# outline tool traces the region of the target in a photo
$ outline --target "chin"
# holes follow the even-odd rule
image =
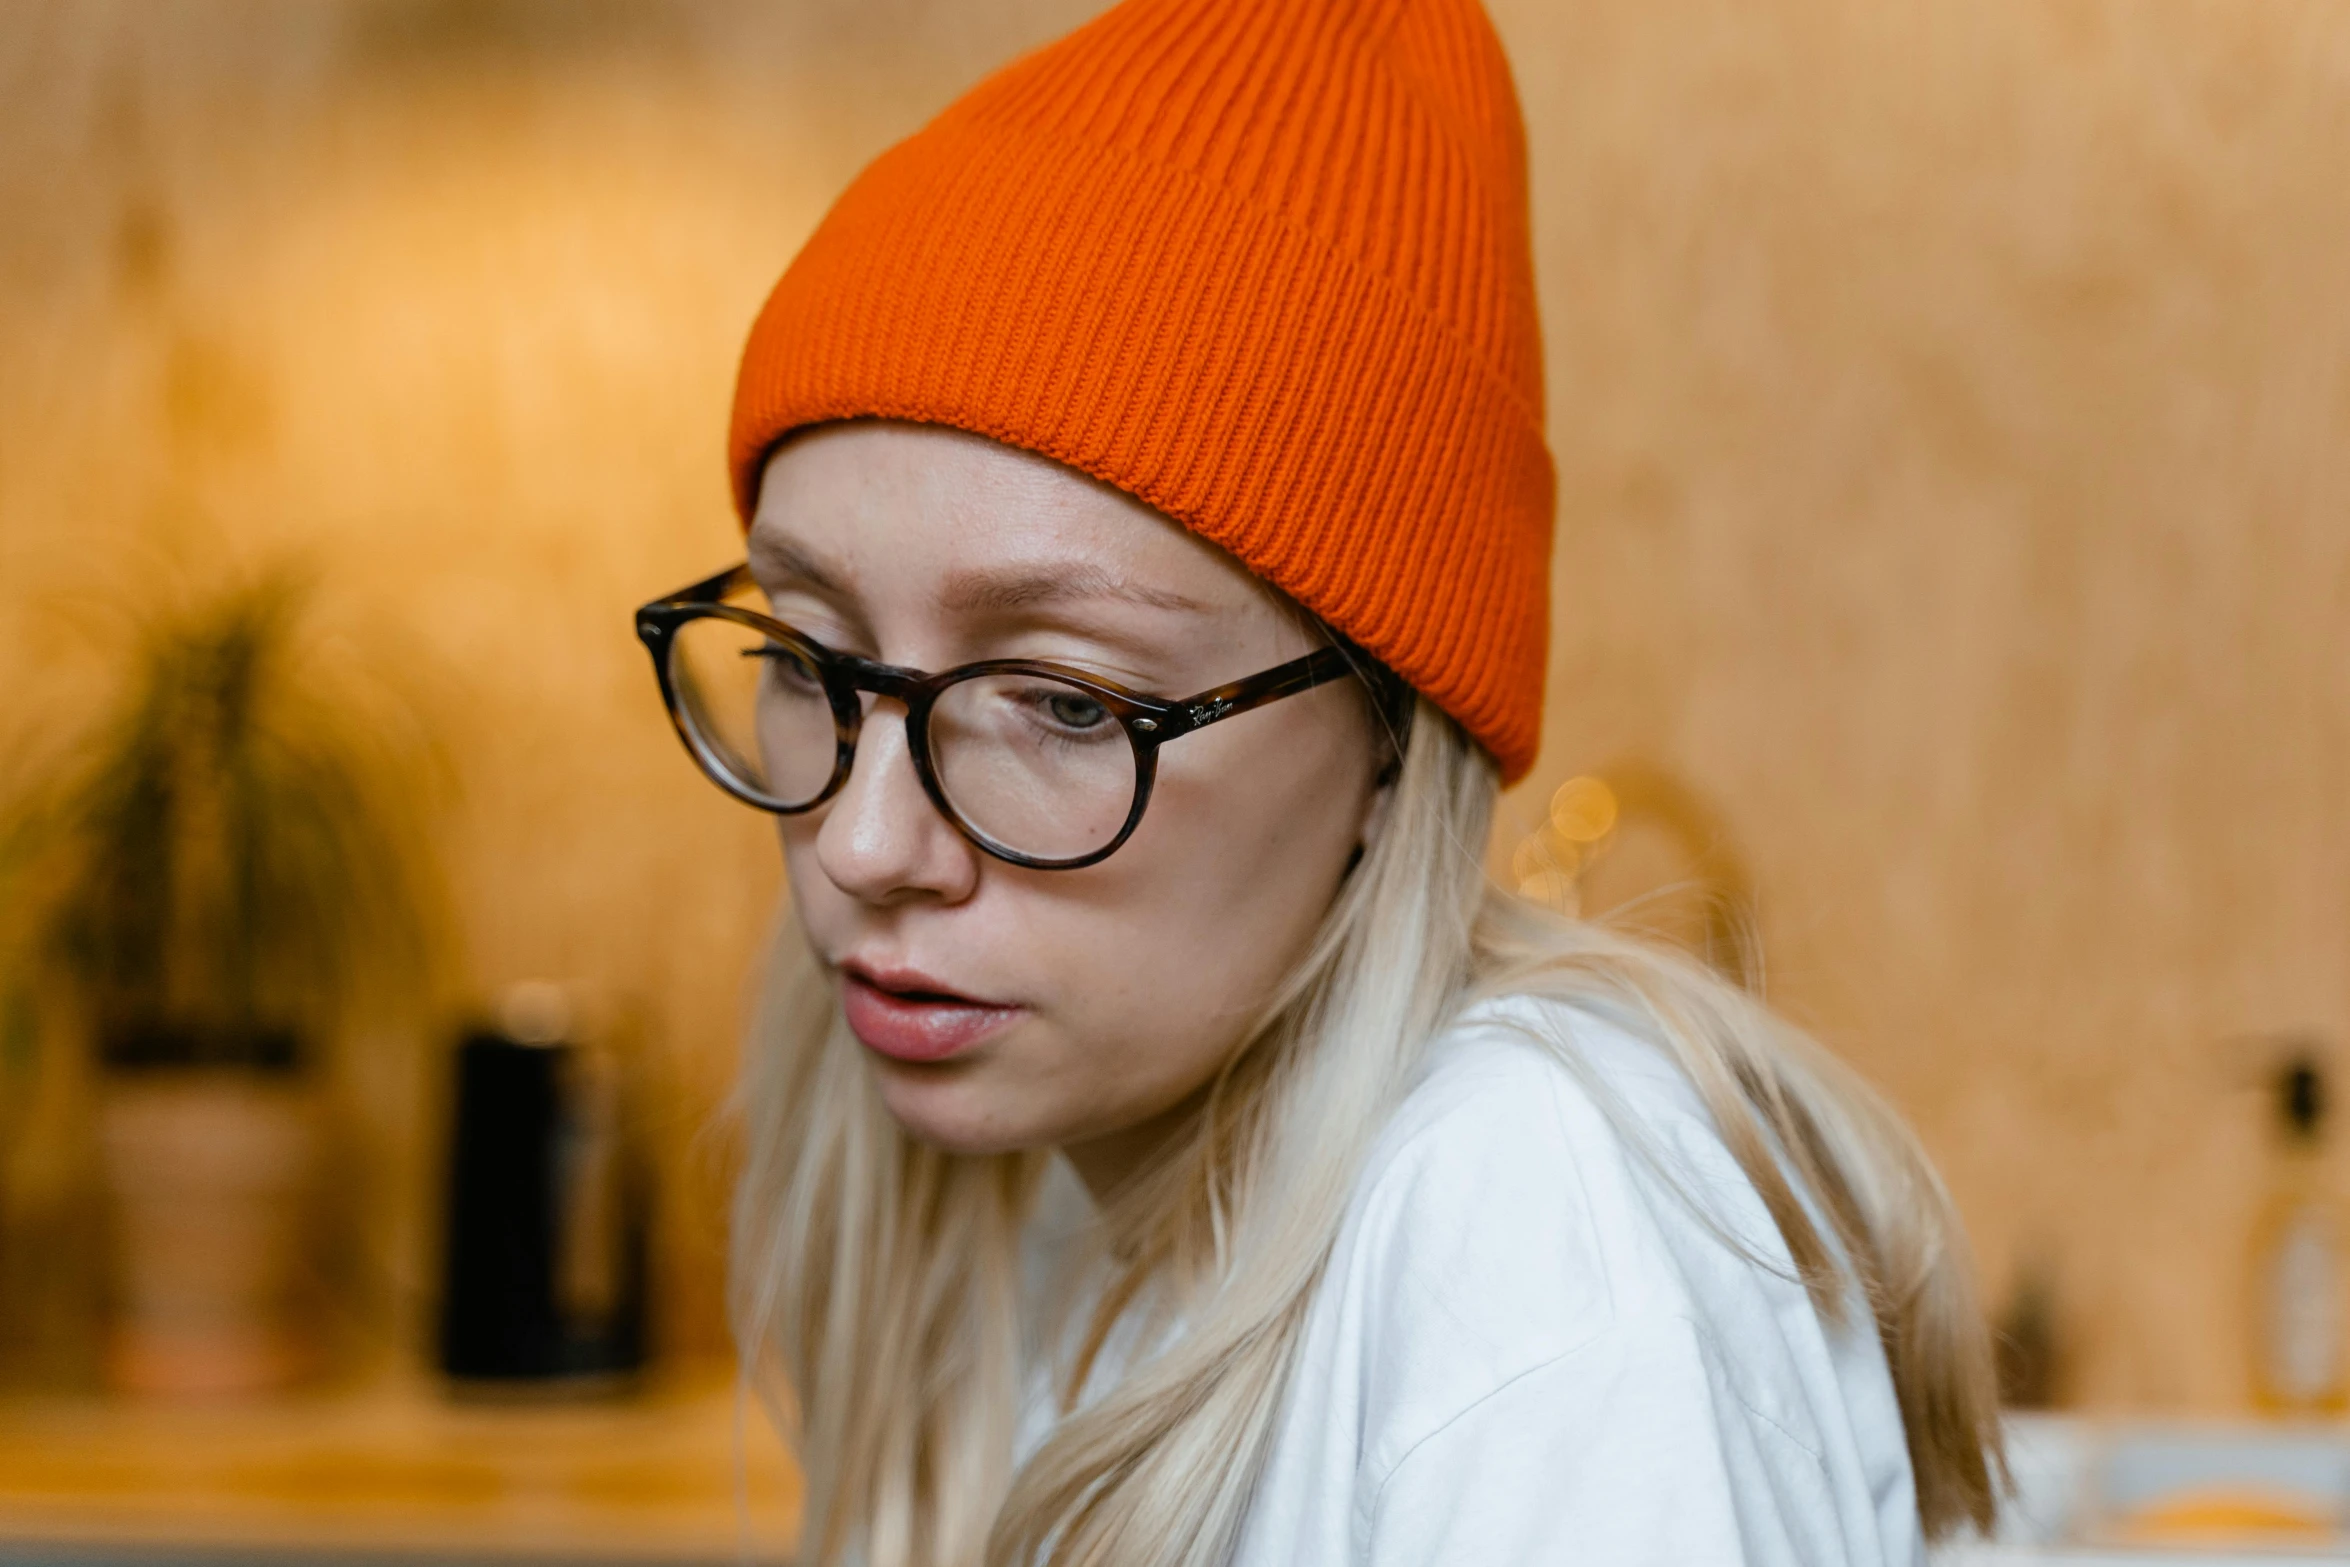
[[[948,1153],[967,1156],[996,1155],[1056,1145],[1061,1139],[1053,1129],[998,1102],[983,1083],[972,1079],[984,1075],[957,1069],[954,1063],[918,1067],[881,1058],[869,1059],[886,1109],[911,1138]]]

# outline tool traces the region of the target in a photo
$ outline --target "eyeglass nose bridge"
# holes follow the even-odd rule
[[[834,653],[831,658],[831,672],[835,686],[852,697],[861,692],[869,692],[898,701],[910,710],[918,704],[925,705],[937,680],[924,672],[848,654]]]
[[[897,702],[905,709],[905,731],[909,758],[926,797],[948,822],[967,834],[970,830],[961,815],[946,798],[935,769],[929,743],[929,718],[937,695],[947,682],[925,672],[836,652],[823,671],[835,716],[838,745],[835,777],[817,803],[836,795],[848,783],[866,712],[859,695],[866,692]]]
[[[922,752],[927,763],[926,732],[929,712],[942,683],[937,676],[852,655],[834,654],[824,672],[831,701],[842,728],[842,740],[852,746],[860,734],[865,711],[860,695],[867,692],[899,703],[906,710],[910,745]]]

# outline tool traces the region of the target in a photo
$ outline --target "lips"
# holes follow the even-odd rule
[[[839,969],[843,1014],[850,1028],[867,1047],[890,1059],[922,1063],[946,1060],[1006,1027],[1026,1010],[1020,1006],[982,1001],[954,991],[919,971],[908,969],[881,970],[846,961]]]

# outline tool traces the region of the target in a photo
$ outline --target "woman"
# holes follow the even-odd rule
[[[1479,871],[1495,789],[1530,769],[1541,709],[1551,505],[1519,115],[1499,46],[1473,0],[1132,0],[990,79],[859,177],[777,285],[745,351],[730,443],[750,562],[640,612],[680,735],[723,788],[777,814],[796,921],[747,1071],[749,1156],[736,1207],[736,1305],[745,1358],[797,1435],[806,1476],[806,1563],[1908,1563],[1928,1536],[1989,1515],[1998,1457],[1985,1351],[1948,1199],[1901,1125],[1832,1061],[1694,963],[1514,903]]]

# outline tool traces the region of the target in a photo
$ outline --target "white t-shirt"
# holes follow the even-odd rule
[[[1832,1329],[1814,1311],[1774,1226],[1681,1072],[1657,1051],[1583,1011],[1521,997],[1480,1005],[1431,1046],[1427,1067],[1366,1160],[1316,1296],[1276,1432],[1234,1559],[1238,1567],[1500,1567],[1517,1563],[1910,1567],[1924,1558],[1903,1429],[1881,1347],[1865,1307]],[[1630,1145],[1577,1071],[1504,1020],[1514,1017],[1562,1037],[1715,1221],[1768,1265],[1731,1248]],[[1034,1373],[1020,1454],[1031,1452],[1053,1420],[1043,1366]]]

